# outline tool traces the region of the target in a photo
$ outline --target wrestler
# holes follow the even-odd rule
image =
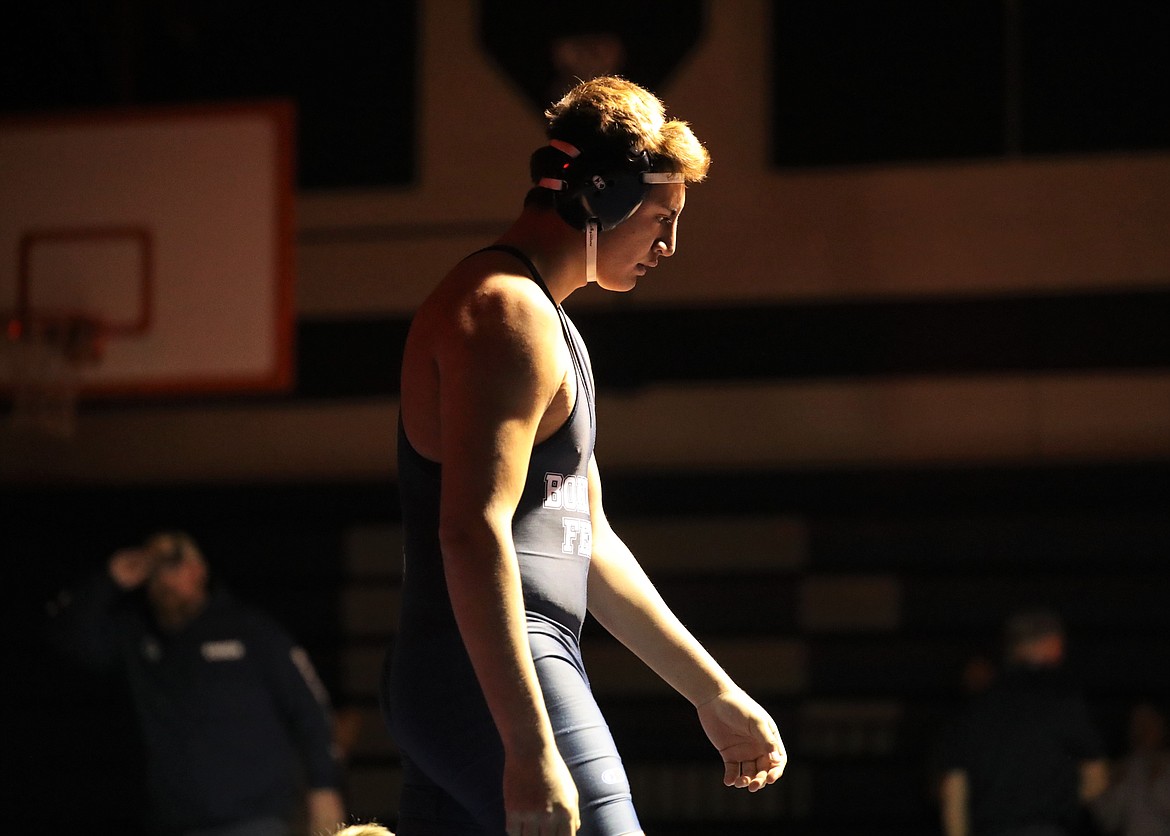
[[[775,722],[725,672],[672,613],[604,515],[600,472],[593,451],[597,431],[593,377],[586,346],[561,306],[569,294],[593,281],[607,291],[627,291],[674,250],[688,185],[704,179],[710,158],[686,123],[666,118],[662,103],[650,92],[618,77],[604,77],[580,84],[547,111],[549,143],[531,156],[532,186],[519,217],[495,244],[468,256],[454,267],[416,311],[404,350],[398,442],[405,559],[400,626],[382,687],[388,725],[402,752],[404,768],[398,835],[477,834],[520,836],[615,836],[642,833],[619,755],[590,689],[579,646],[586,611],[697,708],[702,727],[725,761],[724,784],[756,791],[779,779],[787,760]]]

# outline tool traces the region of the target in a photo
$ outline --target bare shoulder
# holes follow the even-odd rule
[[[530,423],[535,440],[546,438],[568,415],[572,400],[571,361],[554,304],[515,260],[501,253],[480,254],[454,267],[417,311],[403,353],[401,397],[406,434],[419,453],[439,462],[445,459],[440,431],[455,437],[459,432],[501,426],[518,418]]]
[[[559,334],[559,322],[555,308],[539,286],[525,273],[520,271],[515,260],[505,254],[481,254],[458,265],[448,274],[419,310],[416,320],[435,339],[436,356],[447,350],[473,349],[477,352],[511,348],[526,351],[544,347],[545,342]]]

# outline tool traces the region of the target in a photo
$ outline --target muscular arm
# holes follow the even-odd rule
[[[593,534],[588,596],[590,612],[607,630],[632,651],[665,681],[697,707],[736,686],[732,680],[672,612],[629,549],[613,530],[605,517],[601,499],[601,481],[596,462],[591,460],[588,478]]]
[[[765,711],[745,694],[669,608],[631,552],[610,526],[603,510],[600,475],[594,459],[589,466],[589,492],[593,537],[589,584],[589,609],[598,622],[697,708],[705,732],[724,758],[725,768],[724,783],[755,791],[779,778],[786,764],[786,755],[777,728]]]
[[[439,378],[439,413],[443,475],[440,508],[440,538],[448,589],[459,629],[505,749],[505,799],[511,830],[516,819],[547,816],[576,818],[576,791],[557,750],[528,645],[518,566],[511,534],[511,521],[523,487],[530,454],[540,421],[564,374],[552,359],[558,357],[548,334],[560,338],[559,326],[548,328],[556,313],[541,299],[530,296],[535,287],[526,281],[521,287],[488,288],[463,305],[441,341],[437,359]]]

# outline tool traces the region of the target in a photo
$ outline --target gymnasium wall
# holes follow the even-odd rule
[[[714,157],[709,180],[690,190],[677,251],[627,296],[585,288],[565,304],[591,345],[600,393],[598,453],[610,516],[659,580],[664,594],[736,675],[775,712],[792,754],[791,772],[775,793],[729,800],[690,712],[590,625],[588,656],[648,821],[666,832],[774,833],[777,820],[818,833],[933,833],[928,758],[936,735],[961,696],[964,663],[995,653],[997,622],[1014,607],[1042,602],[1069,618],[1074,663],[1115,746],[1128,704],[1144,695],[1169,698],[1165,557],[1170,545],[1170,142],[1029,149],[1007,119],[992,151],[794,163],[777,149],[781,94],[800,87],[778,26],[804,4],[717,0],[701,4],[698,34],[657,89],[673,112],[689,121]],[[191,528],[231,583],[278,614],[306,642],[337,702],[362,728],[349,768],[354,813],[392,819],[398,756],[376,718],[375,672],[393,632],[399,576],[394,441],[401,344],[412,310],[451,263],[505,229],[526,192],[527,155],[542,141],[539,109],[483,43],[479,3],[421,0],[384,30],[409,25],[413,61],[400,68],[410,141],[402,145],[402,124],[382,124],[387,160],[357,149],[345,178],[302,168],[296,199],[295,383],[287,394],[103,398],[83,402],[70,440],[0,431],[0,490],[10,562],[31,572],[28,588],[12,593],[14,609],[33,623],[41,600],[121,546],[161,526]],[[132,758],[111,755],[130,726],[89,721],[122,710],[110,683],[80,683],[46,662],[32,631],[20,647],[31,685],[21,708],[35,734],[17,750],[43,770],[31,797],[65,794],[62,816],[124,822],[129,805],[113,787],[134,771]],[[108,783],[85,786],[101,763]],[[831,30],[807,35],[830,48]],[[298,137],[308,154],[318,133]]]

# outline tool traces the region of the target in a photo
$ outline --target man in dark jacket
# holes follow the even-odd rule
[[[54,611],[54,633],[70,655],[91,669],[118,670],[127,677],[146,749],[150,830],[160,836],[287,836],[300,788],[307,784],[307,812],[311,832],[331,832],[343,819],[338,764],[332,750],[329,700],[307,656],[272,619],[210,584],[207,564],[195,541],[181,532],[159,532],[140,547],[120,550],[111,557],[105,571],[65,598]]]

